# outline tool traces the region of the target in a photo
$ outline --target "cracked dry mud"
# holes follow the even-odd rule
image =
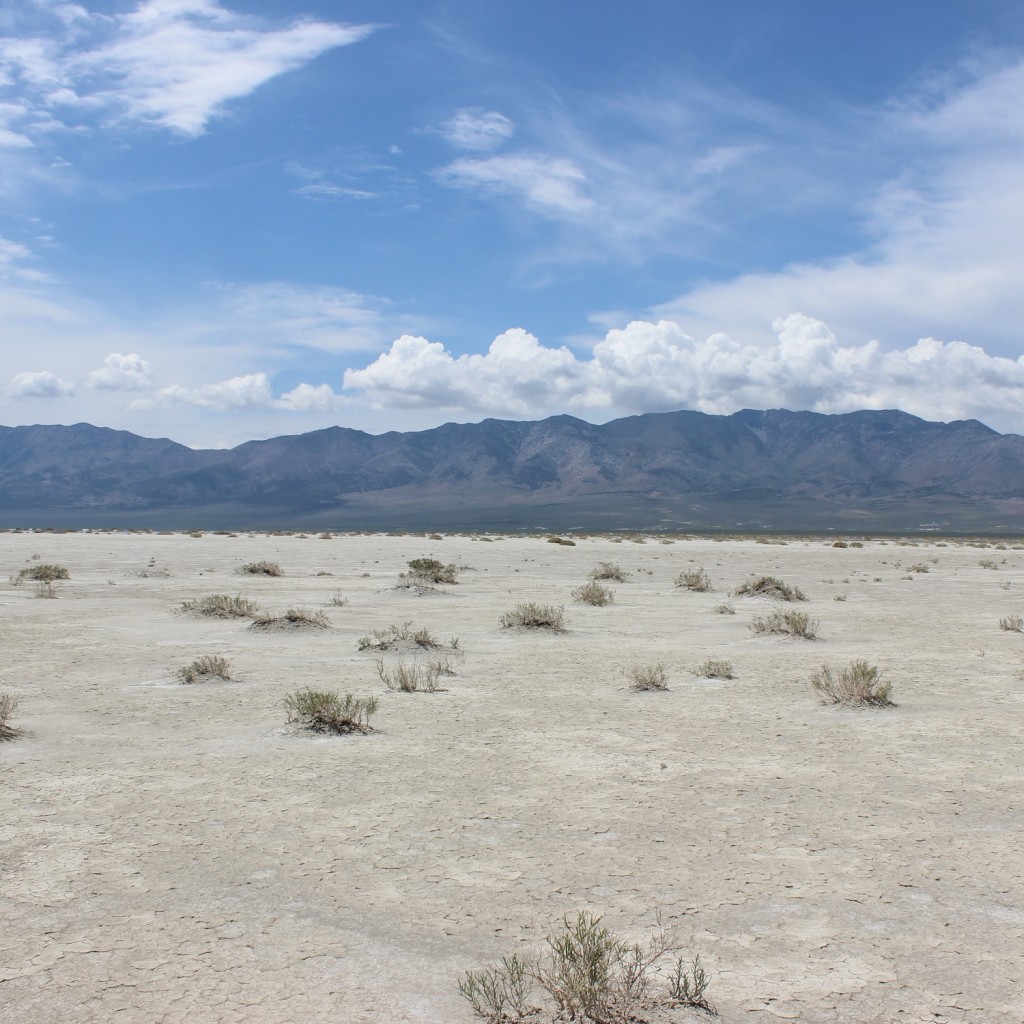
[[[41,559],[70,568],[56,600],[38,599],[30,586],[0,588],[4,658],[0,688],[19,696],[22,737],[0,745],[5,810],[0,823],[0,1019],[6,1024],[169,1022],[468,1024],[473,1016],[454,988],[460,973],[508,952],[533,950],[563,915],[587,907],[631,939],[647,935],[657,911],[708,968],[721,1022],[1019,1024],[1024,1018],[1024,635],[999,630],[998,618],[1024,610],[1024,549],[867,541],[862,548],[835,549],[818,538],[774,547],[749,540],[618,543],[595,537],[569,548],[525,538],[338,537],[2,533],[4,576]],[[466,654],[443,694],[383,692],[372,653],[357,652],[358,637],[405,620],[459,640]],[[283,695],[306,685],[381,697],[371,736],[311,737],[284,728]],[[818,641],[752,636],[747,623],[771,603],[734,597],[735,616],[710,613],[748,574],[775,574],[807,591],[806,611],[822,622]],[[175,613],[184,599],[240,591],[270,611],[298,605],[326,611],[332,628],[314,633],[258,635],[241,620],[199,619]],[[894,680],[896,709],[863,711],[820,706],[807,680],[824,659],[840,665],[866,657]],[[390,589],[409,559],[427,556],[468,566],[457,585],[426,596]],[[502,631],[499,615],[524,600],[567,604],[566,634]],[[571,604],[569,594],[599,561],[617,561],[628,574],[607,608]],[[176,686],[173,672],[202,653],[229,658],[235,681]],[[669,673],[668,693],[631,693],[621,670],[662,660]],[[704,565],[716,590],[694,594],[672,586],[678,572]],[[265,558],[282,564],[284,577],[238,581],[237,566]],[[735,680],[698,680],[691,671],[708,656],[732,661]],[[701,1020],[695,1010],[664,1019]]]

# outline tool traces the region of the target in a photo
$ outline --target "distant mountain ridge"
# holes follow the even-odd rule
[[[866,411],[837,415],[779,410],[745,410],[724,417],[689,411],[638,415],[597,425],[566,415],[530,422],[488,419],[476,424],[448,424],[424,431],[375,435],[340,427],[246,443],[230,450],[192,450],[176,442],[86,425],[0,427],[0,525],[98,525],[346,528],[645,529],[908,529],[936,525],[942,529],[1024,531],[1024,437],[1000,434],[977,421],[929,422],[899,411]]]

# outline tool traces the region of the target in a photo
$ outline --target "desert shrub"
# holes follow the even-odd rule
[[[348,604],[348,599],[344,597],[340,591],[336,591],[331,597],[329,601],[329,605],[336,607],[342,607]]]
[[[351,693],[342,697],[335,691],[317,691],[307,688],[287,695],[284,700],[289,722],[298,724],[307,729],[317,732],[349,733],[354,732],[364,733],[372,731],[368,721],[378,709],[378,700],[373,697],[354,697]]]
[[[998,570],[999,566],[994,560],[988,559],[982,559],[977,563],[980,567],[993,570]]]
[[[0,695],[0,740],[11,739],[18,735],[19,731],[9,723],[18,709],[18,700],[12,695],[3,691]]]
[[[786,601],[805,601],[807,596],[797,587],[791,586],[776,577],[768,576],[761,576],[755,580],[744,583],[735,591],[736,596],[766,597]]]
[[[283,575],[283,571],[278,563],[269,561],[259,561],[245,564],[240,567],[239,572],[243,574],[258,575],[263,575],[273,577],[279,577]]]
[[[927,573],[931,571],[928,565],[924,563],[915,563],[907,566],[907,571],[913,573]]]
[[[853,660],[849,666],[834,673],[826,663],[810,677],[813,689],[821,694],[824,702],[865,705],[892,706],[893,702],[890,697],[892,687],[890,683],[882,680],[880,670],[864,660]]]
[[[833,595],[833,602],[847,602],[847,594],[843,593],[838,593]]]
[[[411,623],[407,621],[399,626],[393,624],[382,630],[375,630],[373,634],[361,637],[358,642],[359,651],[368,650],[385,651],[401,646],[413,646],[426,649],[441,647],[440,641],[424,627],[416,630],[411,629]],[[454,646],[458,645],[457,639]]]
[[[544,605],[531,602],[517,604],[513,609],[502,614],[499,621],[502,628],[545,628],[557,632],[564,631],[564,606]]]
[[[731,615],[735,615],[735,609],[731,603],[727,602],[724,602],[711,609],[712,613],[716,614]]]
[[[222,618],[251,618],[258,614],[259,606],[255,601],[243,598],[239,595],[234,596],[219,594],[204,597],[183,602],[181,607],[183,611],[204,616]]]
[[[431,533],[428,537],[429,540],[434,541],[439,541],[443,540],[443,536],[437,533]]]
[[[676,958],[669,979],[669,1002],[674,1007],[690,1007],[702,1010],[713,1015],[717,1014],[706,998],[706,992],[710,984],[710,980],[707,975],[699,954],[690,961],[680,956]]]
[[[1024,632],[1024,619],[1018,614],[1014,614],[999,620],[999,628],[1004,631],[1020,632]]]
[[[548,538],[548,543],[566,546],[575,546],[576,541],[558,536],[552,536]]]
[[[631,684],[631,689],[642,692],[653,691],[664,691],[668,689],[667,676],[664,664],[659,662],[651,665],[635,665],[629,668],[625,673]]]
[[[378,676],[389,690],[404,692],[436,692],[442,689],[438,682],[441,671],[440,663],[434,662],[423,664],[417,662],[407,663],[400,660],[391,668],[387,667],[382,658],[377,661]]]
[[[17,575],[17,579],[44,582],[51,582],[70,579],[70,575],[66,567],[55,564],[40,564],[21,569]]]
[[[456,565],[452,564],[445,565],[435,558],[418,558],[411,560],[407,563],[412,573],[401,576],[411,575],[422,578],[434,584],[455,584],[458,571]]]
[[[215,677],[226,681],[231,679],[229,661],[223,657],[216,655],[205,655],[196,659],[189,665],[179,669],[176,675],[184,684],[193,684],[205,681]]]
[[[626,579],[623,570],[616,563],[608,562],[600,562],[589,574],[591,580],[597,581],[608,580],[622,582]]]
[[[808,639],[812,639],[816,637],[819,624],[818,620],[810,619],[806,613],[795,611],[780,612],[775,611],[766,616],[755,618],[750,625],[751,630],[756,634],[781,634]]]
[[[468,971],[457,984],[458,990],[478,1015],[492,1024],[499,1024],[511,1020],[522,1020],[532,1009],[526,1004],[533,988],[534,965],[514,954],[509,957],[503,957],[499,964],[476,971]]]
[[[295,629],[322,629],[330,627],[330,621],[323,612],[293,606],[280,615],[265,613],[258,615],[254,620],[250,628],[256,630]]]
[[[45,579],[36,582],[34,591],[36,598],[50,599],[54,599],[58,597],[58,588],[56,583],[52,580]]]
[[[728,661],[708,658],[701,665],[697,667],[694,674],[700,677],[715,679],[731,679],[735,678],[732,664]]]
[[[709,575],[702,567],[691,570],[685,570],[676,577],[675,582],[676,587],[697,592],[706,592],[712,589]]]
[[[592,580],[572,591],[571,595],[574,601],[594,606],[605,606],[613,602],[614,598],[612,590],[596,581]]]
[[[836,540],[830,545],[834,548],[848,548],[849,544],[845,541],[841,540]]]

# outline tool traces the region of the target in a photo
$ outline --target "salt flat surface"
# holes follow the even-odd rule
[[[714,977],[709,995],[724,1021],[1021,1023],[1024,1010],[1024,634],[999,630],[998,619],[1024,609],[1024,550],[955,543],[871,541],[838,549],[820,538],[775,545],[750,541],[581,539],[574,548],[526,538],[303,536],[0,533],[2,578],[43,561],[64,564],[72,574],[53,601],[36,597],[32,583],[1,586],[2,689],[19,697],[21,737],[0,744],[5,811],[0,822],[0,1019],[6,1024],[73,1022],[418,1022],[457,1024],[475,1019],[454,987],[462,972],[509,952],[535,950],[563,915],[586,907],[632,940],[646,937],[658,911]],[[445,693],[388,693],[359,637],[403,621],[458,641],[465,655]],[[305,686],[380,696],[373,735],[320,738],[285,729],[284,695]],[[752,575],[773,574],[804,589],[821,630],[817,641],[753,636],[748,623],[775,605],[728,595]],[[299,604],[327,613],[326,631],[255,633],[242,622],[181,615],[180,602],[213,593],[244,594],[272,611]],[[824,660],[841,667],[856,657],[876,663],[894,683],[894,710],[823,708],[807,681]],[[391,589],[409,559],[426,555],[464,566],[457,585],[426,597]],[[567,633],[503,631],[499,615],[525,600],[566,605]],[[572,604],[570,593],[600,561],[616,561],[628,575],[606,608]],[[236,682],[177,685],[173,673],[202,653],[228,657]],[[622,673],[632,665],[662,661],[669,672],[668,693],[632,693]],[[678,572],[699,566],[709,572],[715,591],[695,594],[673,586]],[[691,671],[708,656],[732,661],[735,680],[702,681]],[[282,578],[238,576],[240,564],[265,559],[281,563]],[[702,1020],[693,1010],[663,1019]],[[728,599],[736,615],[711,612]]]

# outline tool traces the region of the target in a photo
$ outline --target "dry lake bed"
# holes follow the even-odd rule
[[[589,910],[627,939],[644,940],[660,915],[687,954],[700,954],[712,981],[707,995],[723,1022],[1022,1024],[1024,1009],[1024,633],[999,627],[1024,611],[1024,551],[1014,543],[846,538],[862,546],[834,547],[831,539],[578,539],[574,547],[529,537],[0,533],[2,690],[16,698],[16,737],[0,743],[4,812],[0,821],[0,1019],[5,1024],[194,1022],[468,1024],[476,1018],[455,987],[464,973],[510,953],[537,951],[564,915]],[[371,734],[311,735],[286,722],[285,696],[307,687],[378,698]],[[877,666],[892,683],[895,708],[824,706],[809,680],[825,661],[838,670],[858,658]],[[187,614],[181,604],[215,594],[240,595],[274,614],[296,606],[324,614],[328,628],[252,630],[250,621]],[[436,654],[455,670],[435,693],[390,691],[378,675]],[[428,592],[394,587],[409,560],[424,556],[460,567],[456,583]],[[502,629],[501,615],[524,601],[565,606],[565,631]],[[751,621],[794,607],[818,622],[817,639],[753,633]],[[572,593],[602,561],[617,564],[624,576],[605,607],[574,602]],[[360,649],[360,638],[403,624],[433,634],[441,648]],[[790,605],[732,593],[762,574],[801,588],[808,600]],[[175,673],[203,654],[228,659],[231,679],[181,683]],[[631,690],[629,670],[664,664],[667,691]],[[28,576],[41,564],[67,567],[50,596]],[[678,576],[704,568],[713,589],[702,593],[674,585]],[[731,663],[731,680],[694,674],[708,658]],[[278,562],[278,577],[239,573],[244,563]],[[656,1020],[709,1020],[701,1010],[674,1009]]]

